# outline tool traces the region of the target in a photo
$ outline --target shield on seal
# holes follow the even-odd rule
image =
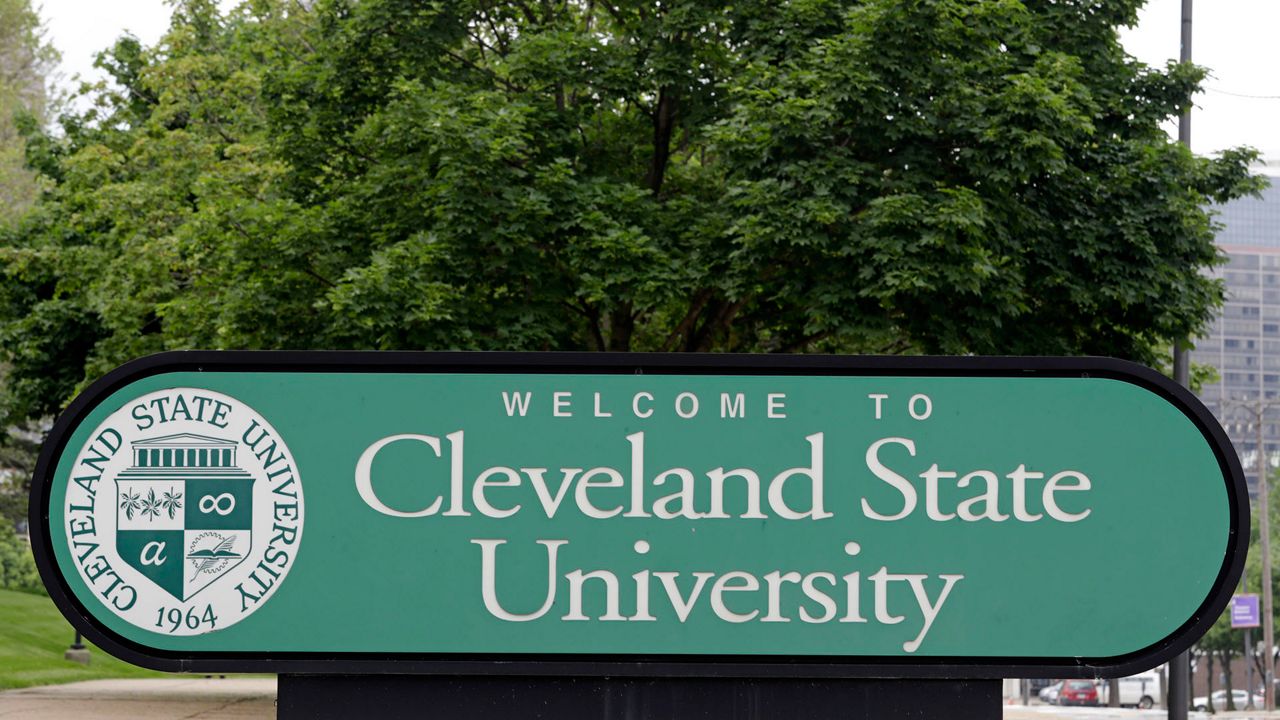
[[[245,559],[251,547],[253,476],[236,466],[237,441],[189,433],[181,433],[134,441],[131,446],[133,465],[116,476],[117,529],[116,547],[120,557],[179,601],[188,600]]]

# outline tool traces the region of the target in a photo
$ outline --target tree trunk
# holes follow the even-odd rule
[[[1226,692],[1226,711],[1232,711],[1236,710],[1232,693],[1232,681],[1231,654],[1223,652],[1220,656],[1220,661],[1223,667],[1224,677],[1224,685]]]
[[[1213,713],[1217,711],[1213,705],[1212,700],[1212,696],[1214,692],[1214,682],[1215,678],[1214,667],[1214,653],[1211,651],[1205,654],[1207,677],[1207,694],[1208,712]]]
[[[623,303],[620,308],[610,313],[609,318],[608,351],[623,352],[630,350],[632,337],[634,329],[634,319],[631,313],[631,303]]]
[[[654,132],[653,141],[654,147],[647,185],[656,197],[661,191],[670,154],[670,145],[675,125],[676,99],[668,88],[661,88],[654,112],[653,120]]]

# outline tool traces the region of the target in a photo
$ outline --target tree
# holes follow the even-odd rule
[[[27,521],[28,500],[31,481],[40,447],[47,429],[44,423],[33,426],[11,428],[0,440],[0,526],[14,527]]]
[[[43,40],[39,18],[28,0],[0,0],[0,227],[11,225],[34,201],[39,190],[36,174],[25,165],[25,144],[20,130],[24,128],[30,131],[44,122],[50,105],[48,78],[58,57],[56,51]],[[0,526],[5,525],[3,518],[15,522],[25,519],[27,489],[39,438],[28,433],[0,431]]]
[[[42,594],[46,592],[39,576],[29,544],[17,536],[12,526],[6,523],[0,522],[0,589],[13,590],[31,593]]]
[[[222,15],[211,0],[178,1],[171,29],[155,49],[125,37],[100,59],[116,81],[85,115],[64,117],[61,134],[30,134],[28,160],[51,187],[0,250],[0,353],[11,366],[0,412],[10,422],[55,413],[76,389],[126,359],[168,348],[564,349],[793,352],[1105,354],[1152,362],[1160,345],[1197,333],[1221,299],[1221,287],[1200,271],[1218,261],[1207,203],[1252,191],[1246,150],[1206,160],[1169,141],[1159,124],[1186,107],[1204,72],[1188,64],[1152,69],[1123,54],[1115,28],[1134,21],[1139,1],[953,0],[663,1],[323,0],[313,3],[259,0]]]
[[[19,129],[20,125],[43,122],[49,102],[48,79],[58,58],[57,52],[43,39],[39,18],[29,0],[0,0],[0,224],[10,222],[35,200],[37,192],[35,176],[24,164],[24,147]]]
[[[1231,662],[1233,658],[1241,655],[1243,646],[1243,633],[1239,630],[1232,629],[1230,623],[1230,607],[1225,611],[1198,642],[1198,649],[1208,656],[1209,695],[1212,695],[1215,659],[1223,671],[1224,688],[1227,692],[1226,708],[1214,708],[1215,711],[1222,710],[1232,711],[1236,709],[1231,691],[1233,687],[1232,667]]]

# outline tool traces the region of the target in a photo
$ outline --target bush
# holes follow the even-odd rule
[[[18,537],[13,527],[8,523],[0,520],[0,589],[14,590],[38,594],[47,594],[39,577],[30,546],[26,541]]]

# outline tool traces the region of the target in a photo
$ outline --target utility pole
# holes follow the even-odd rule
[[[1257,484],[1257,517],[1262,558],[1261,597],[1261,615],[1263,638],[1263,686],[1264,710],[1275,710],[1275,646],[1273,608],[1272,577],[1273,572],[1270,552],[1269,501],[1270,470],[1265,443],[1266,416],[1269,410],[1280,405],[1280,398],[1266,399],[1260,389],[1257,401],[1223,401],[1224,418],[1228,407],[1245,410],[1248,415],[1248,422],[1255,432]]]
[[[1272,568],[1270,550],[1269,525],[1269,469],[1264,445],[1265,439],[1263,418],[1268,404],[1259,403],[1256,419],[1257,443],[1258,493],[1260,548],[1262,555],[1262,611],[1264,658],[1264,709],[1270,711],[1275,709],[1275,693],[1274,686],[1275,674],[1273,604],[1272,589]]]
[[[1168,719],[1173,720],[1187,720],[1190,701],[1190,650],[1174,656],[1169,662]],[[1180,62],[1190,62],[1192,45],[1192,0],[1182,0],[1181,15]],[[1173,368],[1175,382],[1189,389],[1189,355],[1186,340],[1178,340],[1174,346]],[[1191,142],[1191,109],[1189,104],[1179,119],[1179,141],[1190,150]]]
[[[1245,627],[1243,631],[1244,637],[1243,654],[1246,676],[1246,687],[1248,693],[1244,710],[1253,710],[1257,709],[1253,701],[1254,695],[1253,668],[1254,650],[1251,631],[1251,627]],[[1240,586],[1240,592],[1243,596],[1247,591],[1247,572],[1242,572]]]

